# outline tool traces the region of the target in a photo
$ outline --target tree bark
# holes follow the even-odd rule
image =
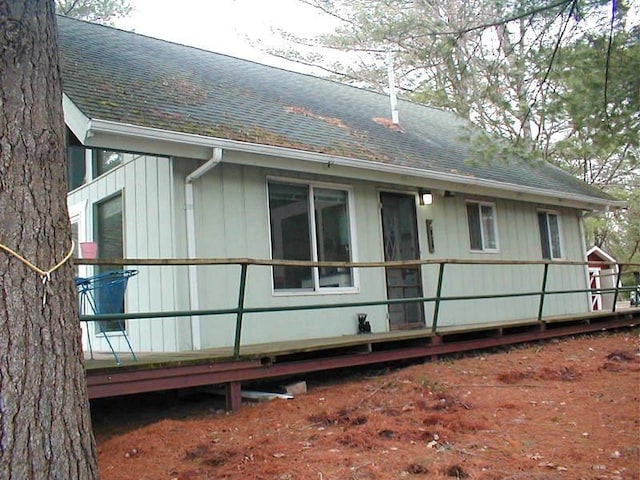
[[[0,250],[0,480],[55,479],[98,479],[98,473],[82,359],[81,338],[72,266],[68,261],[52,274],[45,286],[42,276],[12,254]],[[71,248],[71,234],[66,202],[66,169],[61,79],[58,62],[57,31],[53,0],[0,0],[0,242],[46,271],[65,257]]]

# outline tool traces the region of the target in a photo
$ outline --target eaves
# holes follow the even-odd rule
[[[121,123],[113,121],[87,118],[65,94],[63,102],[66,123],[79,140],[86,146],[120,149],[152,154],[208,160],[214,148],[298,161],[303,165],[319,165],[331,167],[334,174],[341,168],[355,176],[353,172],[362,172],[362,179],[384,178],[392,182],[394,177],[415,187],[436,188],[468,193],[481,194],[510,199],[589,210],[626,207],[626,202],[611,199],[532,187],[452,173],[439,172],[411,167],[277,146],[246,142]]]

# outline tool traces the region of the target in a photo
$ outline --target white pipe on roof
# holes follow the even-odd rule
[[[393,52],[390,50],[387,57],[389,94],[390,100],[391,112],[392,120],[393,124],[399,124],[399,117],[397,105],[397,101],[395,83],[394,60]]]
[[[211,158],[188,175],[185,180],[185,209],[187,244],[187,258],[192,259],[197,258],[196,243],[195,214],[194,207],[193,182],[209,171],[217,166],[222,160],[222,156],[223,152],[222,148],[214,147]],[[188,268],[190,310],[200,310],[199,297],[199,292],[197,270],[197,266],[191,264]],[[202,349],[201,340],[201,320],[200,316],[191,316],[191,325],[192,349],[197,350]]]

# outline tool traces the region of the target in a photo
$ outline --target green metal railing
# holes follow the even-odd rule
[[[141,266],[205,266],[236,265],[240,266],[240,274],[237,306],[232,308],[130,313],[86,315],[80,315],[80,320],[84,322],[136,319],[158,319],[170,317],[179,317],[235,314],[236,318],[233,354],[235,358],[239,358],[241,342],[243,318],[245,314],[292,311],[316,310],[415,303],[434,303],[433,319],[431,325],[431,333],[436,334],[438,330],[438,323],[442,302],[525,297],[539,297],[537,321],[542,323],[545,298],[550,295],[585,293],[592,294],[614,293],[612,312],[615,311],[620,292],[633,291],[637,286],[623,287],[619,285],[624,269],[630,267],[640,267],[639,263],[618,263],[615,287],[559,290],[547,290],[550,266],[587,266],[588,262],[562,261],[554,261],[447,259],[383,262],[324,262],[230,258],[228,259],[107,259],[103,260],[75,259],[76,265]],[[421,267],[427,265],[438,265],[438,278],[435,296],[391,299],[371,301],[328,303],[305,305],[282,306],[245,307],[246,290],[249,266],[268,267],[280,266],[287,267],[386,268]],[[445,265],[501,265],[505,266],[534,265],[543,265],[541,289],[536,291],[499,293],[476,295],[443,296]]]

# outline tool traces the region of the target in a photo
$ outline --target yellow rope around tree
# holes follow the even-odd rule
[[[47,294],[47,282],[50,281],[50,275],[63,265],[72,257],[75,247],[73,240],[71,243],[71,248],[68,254],[63,259],[50,269],[45,271],[32,263],[21,255],[0,242],[0,250],[3,250],[21,261],[27,266],[41,276],[44,288],[43,299],[43,306],[45,306]]]

